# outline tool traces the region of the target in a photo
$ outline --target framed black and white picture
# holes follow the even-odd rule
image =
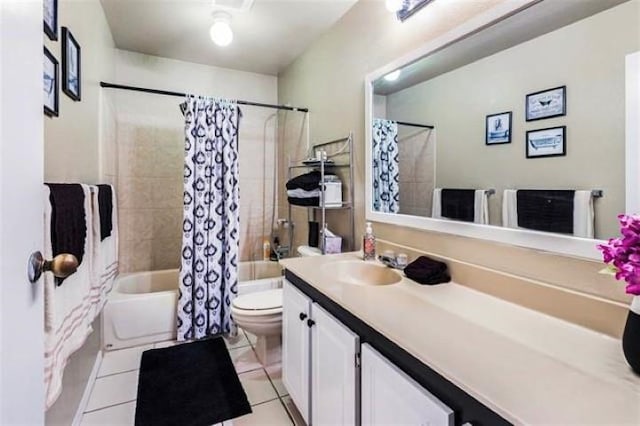
[[[527,131],[526,134],[526,158],[537,158],[558,156],[562,156],[566,155],[566,126],[557,127]]]
[[[45,33],[49,39],[54,41],[58,39],[58,0],[43,0],[43,28]]]
[[[44,47],[43,85],[44,95],[43,99],[44,105],[44,113],[48,116],[58,116],[58,109],[59,101],[58,97],[59,77],[59,66],[58,62],[48,49]]]
[[[501,113],[486,116],[485,141],[486,145],[502,144],[511,143],[511,135],[512,125],[511,127],[512,112],[505,112]]]
[[[76,101],[81,101],[81,50],[80,46],[67,27],[62,27],[62,90],[72,99]]]
[[[555,88],[549,89],[529,94],[526,97],[526,121],[532,121],[562,116],[566,115],[566,86],[562,86]]]

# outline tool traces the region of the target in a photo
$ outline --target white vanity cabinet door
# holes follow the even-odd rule
[[[311,411],[312,425],[316,426],[329,425],[333,426],[357,424],[357,419],[359,402],[358,369],[356,365],[356,357],[359,353],[359,337],[314,302],[312,308],[312,318],[314,322],[311,328],[312,366],[312,406]]]
[[[362,385],[361,417],[363,425],[398,425],[451,426],[455,423],[453,411],[367,344],[363,344],[362,349],[362,361],[361,365]]]
[[[311,300],[285,279],[283,286],[283,319],[282,342],[282,377],[283,383],[306,423],[309,424],[310,395],[310,329],[307,323],[311,313]]]

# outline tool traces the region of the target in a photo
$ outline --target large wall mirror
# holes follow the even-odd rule
[[[368,219],[481,237],[500,234],[489,239],[597,258],[594,239],[607,239],[618,234],[617,215],[625,211],[625,151],[629,142],[625,124],[629,57],[640,50],[640,2],[636,0],[547,0],[530,4],[480,30],[458,35],[455,41],[440,40],[429,45],[425,56],[402,59],[370,75],[367,80],[367,203]]]

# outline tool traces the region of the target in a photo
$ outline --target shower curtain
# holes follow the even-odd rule
[[[177,317],[177,336],[179,341],[196,339],[232,331],[233,326],[230,314],[231,304],[237,294],[239,243],[239,185],[238,162],[238,137],[240,114],[237,104],[209,98],[188,96],[183,108],[185,124],[184,211],[182,248]]]
[[[378,212],[393,213],[398,213],[400,209],[399,196],[399,178],[398,145],[397,139],[398,131],[398,126],[396,122],[382,119],[374,119],[372,132],[373,138],[372,144],[373,156],[373,170],[372,174],[373,188],[373,209]]]

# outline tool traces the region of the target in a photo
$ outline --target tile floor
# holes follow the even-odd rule
[[[281,381],[281,368],[279,364],[264,368],[257,359],[254,350],[255,336],[240,330],[236,338],[225,340],[240,379],[252,407],[252,413],[229,422],[225,422],[223,426],[280,425],[305,425]],[[130,426],[134,424],[139,364],[143,352],[148,349],[173,346],[176,342],[168,341],[159,343],[114,351],[105,353],[82,420],[82,426]]]

